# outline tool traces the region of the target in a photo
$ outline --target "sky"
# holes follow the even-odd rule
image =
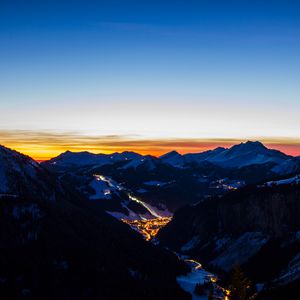
[[[300,1],[248,1],[244,0],[234,1],[149,0],[130,1],[124,0],[86,1],[29,1],[0,0],[0,143],[32,156],[37,159],[46,159],[68,149],[75,151],[85,150],[108,153],[116,151],[131,150],[156,155],[175,149],[182,153],[203,151],[218,146],[228,146],[246,140],[261,140],[269,146],[293,155],[300,155]]]

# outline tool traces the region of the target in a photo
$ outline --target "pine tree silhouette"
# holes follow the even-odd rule
[[[240,267],[241,266],[236,266],[233,270],[231,281],[230,286],[229,284],[230,296],[230,300],[251,300],[255,298],[255,295],[251,295],[251,286],[252,286],[251,282],[245,275],[242,271]]]

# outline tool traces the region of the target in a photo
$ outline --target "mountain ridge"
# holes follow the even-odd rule
[[[218,147],[214,149],[202,152],[181,154],[174,150],[166,153],[158,157],[157,158],[166,163],[173,161],[173,165],[179,166],[187,162],[197,162],[208,161],[216,164],[220,164],[224,166],[224,160],[232,159],[232,166],[234,167],[243,165],[238,161],[233,160],[238,158],[235,156],[241,156],[251,154],[256,156],[261,155],[256,161],[252,158],[253,163],[247,163],[250,164],[258,163],[260,164],[268,162],[268,158],[272,156],[276,156],[276,162],[283,162],[284,159],[297,159],[295,157],[288,155],[278,150],[270,149],[258,141],[246,141],[228,148]],[[67,151],[45,162],[50,163],[58,163],[65,159],[67,165],[77,162],[71,160],[68,163],[68,159],[77,157],[78,161],[77,164],[81,164],[112,163],[122,159],[132,159],[142,157],[147,157],[153,155],[144,155],[131,151],[126,151],[119,153],[118,152],[110,154],[97,153],[98,154],[85,151],[75,152]],[[226,163],[224,167],[230,167],[230,163]],[[247,156],[243,158],[247,161]],[[86,161],[84,161],[84,157],[85,155]],[[83,156],[80,161],[80,156]]]
[[[189,155],[194,155],[207,153],[216,151],[218,152],[222,150],[228,150],[236,146],[251,145],[261,146],[262,147],[266,149],[276,151],[281,153],[287,156],[296,158],[300,158],[300,156],[293,156],[285,153],[279,150],[274,149],[266,147],[262,142],[258,141],[254,141],[248,140],[249,141],[238,143],[240,144],[235,144],[228,148],[218,146],[218,147],[203,151],[197,152],[190,152],[182,154],[181,154],[176,150],[175,149],[158,156],[153,155],[149,154],[148,155],[153,156],[158,158],[162,158],[170,154],[178,155],[182,156]],[[141,156],[147,156],[147,155],[143,155],[139,153],[136,151],[129,151],[115,152],[107,154],[101,153],[97,153],[84,150],[82,151],[77,151],[65,150],[67,151],[63,152],[57,156],[49,159],[43,160],[44,161],[50,161],[58,157],[63,154],[68,153],[68,154],[87,153],[93,155],[113,156],[123,154],[133,154]]]
[[[128,226],[117,220],[108,214],[93,201],[88,201],[73,187],[64,183],[56,176],[30,158],[10,149],[0,147],[0,164],[2,179],[10,183],[0,196],[0,268],[1,272],[0,295],[6,299],[20,299],[26,297],[32,299],[72,299],[76,300],[87,299],[103,299],[107,300],[124,298],[153,300],[171,297],[175,299],[190,299],[189,295],[180,289],[176,281],[176,276],[186,273],[189,269],[171,253],[157,246],[146,243],[139,234],[135,232]]]

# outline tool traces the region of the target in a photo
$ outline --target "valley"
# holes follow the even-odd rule
[[[172,216],[164,216],[148,204],[132,195],[132,193],[110,178],[103,175],[94,174],[94,178],[98,181],[107,183],[108,189],[101,191],[105,194],[110,194],[111,192],[109,189],[121,191],[125,192],[130,200],[143,206],[147,210],[148,218],[140,215],[134,218],[132,213],[130,217],[121,218],[116,218],[129,226],[134,230],[140,233],[146,241],[154,244],[158,243],[155,239],[160,230],[166,226],[172,219]],[[218,280],[217,276],[205,270],[202,266],[202,264],[197,261],[187,257],[177,252],[176,256],[190,268],[190,272],[185,275],[178,276],[176,280],[183,290],[187,292],[191,295],[193,300],[206,299],[211,290],[216,300],[217,299],[228,300],[229,291],[220,286],[217,282]],[[195,291],[197,285],[206,285],[210,287],[203,291],[203,295],[198,295]],[[96,194],[100,193],[96,190]]]
[[[298,299],[300,290],[300,0],[248,1],[90,0],[13,1],[0,0],[0,250],[0,300],[269,300]]]
[[[122,223],[123,222],[127,224],[132,228],[142,234],[146,241],[150,241],[155,238],[161,228],[165,227],[171,220],[173,218],[169,217],[156,217],[158,218],[149,219],[145,219],[139,220],[141,219],[132,220],[122,219]]]
[[[150,205],[135,197],[123,187],[115,182],[111,179],[102,175],[94,175],[97,181],[103,181],[107,183],[109,188],[115,189],[119,191],[125,191],[129,199],[143,206],[147,211],[150,217],[146,218],[147,217],[140,216],[136,219],[128,218],[121,218],[121,221],[128,225],[132,228],[140,233],[144,237],[146,241],[152,240],[158,234],[159,230],[165,226],[171,221],[172,217],[170,216],[163,216],[160,214],[153,208]],[[112,192],[108,189],[104,190],[104,194],[109,194]]]
[[[72,275],[86,274],[87,282],[79,286],[82,295],[95,274],[97,280],[107,280],[112,286],[115,281],[115,267],[107,263],[111,257],[118,257],[117,265],[122,265],[122,279],[125,285],[120,288],[120,294],[131,295],[133,286],[140,286],[133,292],[140,298],[147,299],[142,291],[147,290],[149,298],[166,299],[172,294],[174,299],[206,299],[211,292],[216,299],[230,299],[227,281],[235,265],[239,264],[253,283],[261,287],[261,291],[268,293],[281,285],[295,284],[300,277],[299,268],[300,239],[299,206],[299,158],[293,158],[269,149],[262,144],[248,142],[225,149],[190,155],[180,155],[174,152],[160,157],[143,156],[135,153],[94,154],[87,152],[77,153],[68,151],[49,161],[38,164],[30,158],[4,147],[0,148],[0,174],[3,179],[0,188],[2,227],[6,229],[0,242],[7,245],[3,261],[9,260],[12,265],[18,256],[25,261],[26,253],[21,251],[24,247],[39,254],[40,274],[53,274],[74,282]],[[119,299],[119,290],[96,291],[97,286],[104,286],[96,282],[93,289],[99,296],[104,291],[108,295],[105,299]],[[33,261],[28,261],[28,268],[14,267],[15,272],[34,279],[35,275],[30,272]],[[12,274],[6,273],[5,277],[13,283],[3,285],[12,292],[15,279]],[[54,250],[52,241],[57,240],[62,249]],[[34,283],[29,281],[30,290],[38,296]],[[84,271],[87,264],[92,272],[88,274]],[[68,293],[74,296],[74,289],[69,289]],[[77,248],[81,249],[77,254],[71,250]],[[43,267],[44,260],[48,262],[48,268]],[[230,157],[233,166],[227,166]],[[14,253],[11,245],[19,250]],[[75,271],[68,271],[71,264]],[[152,291],[154,280],[156,290]],[[294,167],[286,170],[286,165]],[[50,243],[45,245],[43,238]],[[47,253],[47,259],[42,256]]]

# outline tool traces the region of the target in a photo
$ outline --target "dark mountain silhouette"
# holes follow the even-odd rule
[[[14,151],[1,147],[0,158],[1,166],[0,225],[0,294],[3,299],[119,299],[189,299],[188,295],[180,289],[175,280],[177,275],[186,271],[186,267],[171,253],[151,244],[147,244],[140,235],[107,214],[92,202],[87,201],[76,192],[63,185],[49,172],[29,158]]]
[[[266,290],[264,294],[271,295],[273,290],[283,286],[292,285],[300,279],[300,241],[299,237],[300,227],[300,221],[298,217],[300,212],[300,180],[295,179],[280,181],[262,186],[249,186],[238,191],[232,192],[221,198],[214,198],[196,205],[186,207],[176,212],[172,221],[164,228],[160,232],[158,237],[161,244],[174,250],[179,251],[198,259],[209,268],[221,274],[231,271],[235,265],[241,265],[254,282],[263,283]]]

